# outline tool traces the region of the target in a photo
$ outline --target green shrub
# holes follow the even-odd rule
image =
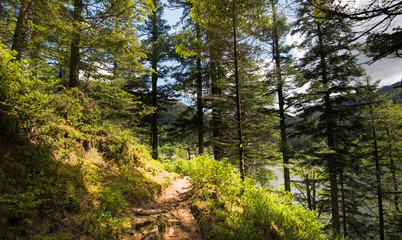
[[[250,179],[246,179],[244,183],[240,181],[240,176],[237,169],[226,161],[217,161],[209,157],[204,156],[200,156],[189,160],[180,159],[174,162],[170,162],[166,164],[166,168],[188,175],[195,181],[198,196],[204,199],[210,207],[212,219],[210,223],[211,227],[209,234],[210,239],[297,239],[316,240],[328,239],[329,237],[323,230],[324,225],[318,221],[316,212],[306,210],[301,206],[293,202],[290,195],[275,193],[266,188],[257,186],[255,182]]]
[[[112,239],[120,239],[120,237],[124,232],[124,225],[125,219],[121,218],[114,217],[112,213],[107,211],[95,211],[90,215],[86,218],[82,220],[82,222],[87,234],[93,239],[103,239],[107,240]]]
[[[130,224],[124,217],[126,208],[149,201],[161,190],[161,185],[148,176],[162,171],[161,164],[153,161],[145,147],[141,145],[133,132],[122,128],[130,123],[123,122],[116,125],[120,116],[120,110],[124,110],[124,115],[137,108],[140,104],[133,101],[132,96],[113,86],[101,86],[102,93],[91,92],[98,102],[94,100],[77,88],[65,89],[58,80],[51,78],[45,79],[47,75],[39,72],[34,74],[26,68],[31,68],[30,63],[15,61],[12,52],[3,48],[0,42],[0,203],[0,239],[116,239],[121,238]],[[107,105],[108,101],[114,99],[114,105]],[[134,106],[126,106],[127,102]],[[104,115],[110,111],[110,115]]]
[[[120,191],[113,190],[108,187],[104,187],[101,193],[100,194],[99,198],[102,202],[102,210],[106,212],[108,212],[112,214],[112,216],[116,216],[116,215],[124,210],[127,204],[126,200]]]

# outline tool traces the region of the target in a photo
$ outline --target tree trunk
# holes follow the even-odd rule
[[[203,154],[204,152],[204,127],[203,100],[203,96],[202,89],[203,91],[202,76],[202,65],[200,56],[197,56],[196,64],[197,66],[197,73],[196,77],[197,87],[197,115],[198,137],[198,144],[199,154]],[[196,28],[197,40],[201,40],[201,33],[200,28],[198,24],[196,24]]]
[[[236,1],[233,1],[233,11],[232,26],[233,42],[234,60],[233,58],[234,64],[235,87],[236,109],[236,115],[238,135],[238,152],[240,174],[243,182],[245,178],[245,169],[244,146],[244,141],[242,125],[242,108],[241,103],[240,86],[239,71],[238,66],[237,37],[237,33],[236,10],[235,12],[236,5]]]
[[[79,83],[79,79],[80,57],[80,44],[81,40],[80,35],[81,35],[80,31],[80,23],[82,20],[82,16],[81,16],[83,8],[83,4],[82,0],[74,0],[73,25],[73,38],[71,44],[70,65],[69,88],[78,87]]]
[[[380,230],[379,228],[380,234],[380,240],[384,240],[385,239],[384,226],[383,205],[382,195],[381,180],[381,170],[379,162],[378,148],[377,144],[376,133],[375,129],[373,129],[373,140],[374,154],[376,169],[376,180],[377,194],[379,213],[379,218]],[[373,122],[374,124],[374,119]]]
[[[282,78],[280,57],[279,40],[278,33],[276,27],[274,27],[273,32],[273,41],[272,45],[273,49],[273,57],[275,61],[276,76],[277,84],[277,90],[279,106],[280,125],[281,141],[281,148],[283,160],[284,175],[284,179],[285,191],[291,192],[290,177],[290,172],[288,166],[289,160],[286,131],[285,112],[285,103],[283,93],[283,87]],[[271,1],[272,11],[273,24],[277,23],[276,22],[276,12],[275,5],[274,1]]]
[[[152,53],[151,66],[154,71],[152,74],[152,106],[155,110],[155,111],[152,115],[152,126],[151,124],[152,132],[152,155],[153,159],[157,160],[158,158],[158,110],[157,87],[158,75],[157,71],[158,61],[157,50],[153,46]],[[152,17],[152,40],[153,44],[155,44],[158,38],[157,20],[157,16],[156,11],[154,11]],[[156,6],[157,5],[156,0],[154,0],[154,5]]]
[[[307,197],[308,209],[312,210],[312,201],[311,194],[310,183],[309,174],[306,174],[305,178],[306,177],[305,181],[306,179],[306,193]]]
[[[347,232],[346,215],[346,210],[345,197],[344,186],[344,182],[343,171],[341,171],[340,174],[341,193],[342,210],[343,226],[343,230],[344,234],[343,234],[346,239],[347,236]]]
[[[157,90],[157,85],[158,77],[157,73],[152,73],[152,106],[155,110],[155,111],[152,115],[152,156],[154,160],[158,159],[158,111]],[[156,71],[157,69],[157,63],[153,59],[152,64],[152,69]]]
[[[217,160],[222,160],[223,158],[223,150],[220,142],[222,135],[222,127],[223,123],[222,118],[222,114],[217,103],[218,103],[220,98],[221,98],[222,92],[218,82],[219,77],[217,75],[218,71],[217,63],[211,62],[211,69],[213,73],[212,72],[211,81],[211,86],[212,102],[213,100],[212,107],[212,124],[213,144],[213,148],[214,158]]]
[[[29,58],[31,61],[32,66],[34,66],[32,72],[35,77],[38,77],[38,72],[36,68],[38,66],[39,66],[41,59],[40,55],[41,51],[41,45],[42,41],[40,39],[40,33],[37,28],[34,28],[31,34],[31,40],[29,54]],[[36,17],[34,17],[32,21],[34,26],[38,24],[38,18]]]
[[[20,7],[16,25],[14,32],[12,45],[11,50],[17,51],[16,60],[20,61],[22,57],[22,51],[23,53],[25,47],[28,29],[28,20],[33,0],[21,0],[21,5]]]
[[[330,186],[331,204],[332,224],[334,229],[339,233],[340,231],[339,210],[338,195],[337,170],[336,158],[331,154],[328,159],[329,163]],[[327,143],[330,150],[333,150],[335,146],[333,128],[332,111],[330,99],[330,93],[327,91],[324,98],[325,106],[326,123],[326,127]],[[320,61],[322,73],[322,82],[324,85],[328,85],[327,69],[325,57],[325,53],[323,41],[323,35],[321,31],[321,27],[319,22],[317,20],[317,32],[319,40],[320,54]]]
[[[220,140],[222,136],[222,128],[223,124],[221,111],[219,108],[219,102],[221,98],[222,92],[221,85],[220,87],[219,81],[221,73],[220,63],[219,58],[220,60],[220,52],[219,46],[215,45],[211,46],[210,53],[210,70],[211,92],[211,98],[212,102],[211,106],[212,110],[212,124],[213,150],[214,158],[217,160],[223,160],[223,152]],[[210,39],[214,39],[216,37],[214,33],[208,33]]]
[[[317,206],[316,201],[316,189],[315,178],[315,174],[313,171],[312,180],[312,189],[313,187],[312,191],[313,195],[312,193],[312,210],[317,210],[316,207]]]
[[[398,183],[396,175],[396,168],[394,162],[392,153],[391,148],[391,138],[388,142],[388,153],[390,161],[390,168],[392,177],[392,181],[394,186],[394,193],[395,191],[394,198],[394,205],[396,210],[399,211],[400,207],[399,207],[398,188]],[[388,129],[386,129],[387,135],[389,138],[390,136],[390,134]]]
[[[370,113],[372,125],[372,129],[374,157],[376,170],[375,174],[376,176],[376,181],[377,195],[379,214],[378,212],[379,218],[379,226],[380,240],[384,240],[385,238],[384,226],[383,205],[382,191],[381,184],[381,170],[379,160],[379,158],[377,140],[375,126],[374,116],[373,111],[373,107],[371,101],[370,102]],[[369,85],[368,78],[367,80],[367,86]]]

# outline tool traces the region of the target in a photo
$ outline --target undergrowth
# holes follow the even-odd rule
[[[163,173],[161,164],[152,160],[146,148],[140,144],[134,133],[104,119],[102,106],[77,88],[65,89],[58,80],[41,77],[45,75],[24,70],[29,63],[15,61],[12,52],[4,49],[0,44],[0,205],[0,239],[119,239],[128,234],[132,234],[130,220],[126,215],[126,209],[133,206],[139,206],[151,200],[161,189],[168,179]]]
[[[134,133],[104,118],[115,119],[118,111],[107,114],[114,106],[105,105],[100,92],[108,93],[107,85],[92,88],[96,101],[77,88],[65,89],[57,79],[46,78],[39,72],[24,71],[30,63],[14,61],[13,53],[0,46],[0,229],[0,239],[122,239],[134,233],[131,227],[132,216],[126,211],[131,207],[144,205],[154,197],[169,179],[160,163],[152,160],[146,148],[134,137]],[[188,175],[194,180],[196,187],[194,202],[203,212],[198,213],[207,225],[204,232],[211,239],[326,239],[330,237],[322,230],[323,225],[319,223],[315,212],[308,211],[293,202],[290,196],[284,194],[280,195],[262,187],[257,187],[254,181],[250,179],[242,182],[236,168],[224,161],[216,161],[206,156],[200,156],[191,160],[180,159],[166,164],[166,168]],[[125,101],[126,94],[117,92],[117,88],[111,87],[119,105]],[[120,125],[127,126],[131,123],[125,122]]]
[[[173,162],[169,162],[165,164],[167,169],[190,176],[195,182],[196,189],[195,194],[204,201],[194,203],[198,205],[206,204],[208,209],[204,209],[204,214],[199,214],[201,218],[207,218],[207,222],[199,218],[199,221],[208,223],[207,229],[209,230],[208,237],[212,239],[293,239],[319,240],[331,238],[323,229],[324,225],[318,221],[316,212],[306,210],[301,206],[293,202],[291,196],[284,193],[275,193],[264,187],[258,187],[252,179],[247,178],[243,184],[237,169],[225,161],[217,161],[209,157],[203,156],[199,156],[190,160],[179,159]]]

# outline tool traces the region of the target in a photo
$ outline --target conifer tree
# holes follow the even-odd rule
[[[69,88],[78,87],[79,81],[79,70],[81,58],[80,56],[81,40],[81,28],[82,18],[83,4],[83,0],[74,0],[73,7],[73,17],[72,15],[73,24],[72,37],[70,51],[70,61],[69,68],[70,66],[69,83]]]
[[[257,38],[256,28],[266,14],[266,10],[263,2],[257,1],[242,1],[238,0],[220,1],[209,0],[207,1],[191,1],[193,5],[192,11],[192,15],[207,33],[207,35],[212,36],[211,40],[215,46],[221,50],[222,55],[221,57],[222,61],[220,65],[223,71],[219,85],[223,95],[218,106],[212,106],[222,111],[225,120],[218,130],[223,133],[219,141],[224,145],[232,147],[225,148],[227,156],[236,159],[243,180],[247,169],[252,169],[252,164],[256,157],[252,153],[250,146],[253,146],[249,132],[252,126],[247,123],[252,119],[258,115],[257,108],[263,106],[262,102],[267,101],[267,99],[261,98],[261,87],[260,92],[256,91],[258,83],[258,71],[255,64],[258,57],[258,47],[247,42]],[[253,120],[254,128],[261,122]],[[215,61],[215,57],[211,57],[211,63]],[[254,102],[253,107],[247,104]],[[264,159],[263,153],[259,159]],[[217,79],[213,79],[215,81],[210,84],[215,84]],[[246,163],[248,157],[251,159]],[[261,99],[260,103],[257,99]],[[232,134],[236,131],[236,135]]]
[[[196,108],[197,110],[194,119],[194,124],[197,128],[198,142],[198,154],[204,154],[205,130],[204,116],[205,100],[203,94],[204,94],[205,86],[206,65],[202,55],[205,54],[205,35],[199,24],[195,20],[191,18],[190,13],[192,5],[189,1],[173,0],[175,1],[169,1],[174,8],[181,8],[183,11],[183,16],[180,21],[183,26],[183,30],[177,33],[174,38],[176,51],[180,56],[178,60],[180,65],[176,67],[175,73],[173,75],[177,81],[176,87],[180,89],[183,92],[195,96]]]
[[[361,34],[353,40],[355,41],[360,39],[364,36],[368,36],[365,41],[366,42],[364,51],[367,56],[371,57],[371,63],[387,57],[401,58],[400,52],[402,41],[401,39],[402,33],[400,26],[391,29],[391,27],[402,13],[401,9],[402,5],[402,1],[389,1],[367,0],[360,3],[344,1],[337,1],[337,4],[333,4],[330,6],[320,4],[320,1],[308,0],[309,4],[315,8],[320,10],[323,14],[321,18],[331,19],[335,18],[352,20],[355,25],[361,26],[368,25],[360,30]]]
[[[358,233],[363,236],[371,238],[388,239],[396,239],[402,235],[396,226],[401,217],[398,200],[398,182],[400,178],[398,171],[399,167],[400,158],[396,157],[400,152],[401,136],[400,131],[402,123],[400,113],[400,105],[391,103],[380,98],[372,98],[367,100],[366,112],[362,112],[366,118],[364,125],[364,130],[358,139],[354,153],[360,160],[360,171],[355,177],[362,184],[357,187],[359,193],[360,205],[363,211],[354,213],[355,222],[360,222],[360,229],[364,227],[365,231],[358,232],[354,228],[354,234]],[[377,96],[373,91],[371,89],[371,94]],[[361,212],[365,212],[364,216]]]
[[[170,28],[166,23],[166,20],[162,19],[164,5],[158,0],[153,0],[153,2],[155,9],[147,18],[144,25],[140,26],[140,30],[144,33],[147,38],[142,42],[147,49],[147,60],[152,70],[151,77],[151,105],[154,109],[154,113],[152,114],[151,127],[151,134],[152,156],[154,159],[158,159],[158,113],[160,105],[158,102],[158,81],[163,75],[164,69],[162,65],[162,62],[167,60],[169,56],[170,46],[167,35]]]
[[[287,35],[290,31],[290,27],[285,16],[278,8],[279,6],[278,1],[270,0],[269,2],[269,6],[272,16],[271,21],[263,25],[261,38],[269,46],[272,59],[272,67],[268,73],[267,80],[268,85],[271,86],[277,95],[278,101],[278,110],[281,142],[280,145],[280,150],[282,153],[283,166],[284,172],[284,182],[285,190],[291,192],[289,162],[291,156],[290,147],[288,140],[288,119],[286,119],[288,109],[291,105],[291,95],[297,85],[297,80],[298,76],[295,70],[293,69],[291,56],[289,55],[290,47],[285,45],[284,41]]]
[[[320,18],[321,13],[302,1],[301,6],[298,14],[297,27],[294,32],[300,33],[305,37],[300,47],[308,51],[300,61],[301,72],[307,80],[308,86],[307,93],[300,104],[302,115],[318,114],[319,121],[314,130],[314,136],[321,137],[325,137],[328,150],[319,154],[324,163],[329,176],[330,190],[332,227],[336,232],[340,233],[340,219],[338,177],[346,160],[347,155],[350,130],[350,126],[354,121],[349,119],[355,115],[349,112],[350,106],[355,106],[352,96],[355,90],[352,82],[362,75],[363,71],[356,63],[356,58],[352,53],[353,45],[349,44],[353,36],[350,23],[341,19],[327,20]],[[327,6],[331,3],[321,1],[320,3]]]
[[[22,53],[25,47],[26,41],[27,43],[28,22],[32,4],[34,0],[21,0],[20,3],[19,11],[18,12],[18,16],[14,32],[12,45],[10,49],[17,51],[16,60],[21,60],[22,56]]]

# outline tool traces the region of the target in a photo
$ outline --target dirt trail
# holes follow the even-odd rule
[[[140,239],[153,239],[176,240],[201,240],[203,239],[201,235],[197,230],[197,223],[190,210],[189,194],[192,189],[192,183],[189,177],[175,179],[168,187],[163,190],[161,194],[157,199],[154,204],[150,205],[148,209],[136,209],[135,212],[139,215],[144,215],[153,216],[153,219],[157,219],[161,216],[169,216],[168,219],[169,225],[162,235],[164,236],[151,236],[152,233],[143,234]]]

